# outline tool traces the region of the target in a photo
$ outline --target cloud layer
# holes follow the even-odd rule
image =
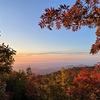
[[[82,55],[85,54],[89,54],[89,52],[72,52],[60,51],[55,51],[57,52],[53,51],[55,52],[44,52],[32,53],[19,53],[19,55],[25,55],[29,56],[36,55],[57,55],[70,54],[78,54]]]

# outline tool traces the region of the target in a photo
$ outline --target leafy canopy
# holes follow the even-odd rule
[[[9,47],[9,45],[6,46],[6,44],[5,46],[3,42],[1,46],[0,44],[0,74],[6,73],[10,73],[12,70],[12,65],[14,62],[13,54],[14,56],[16,53],[16,51]]]
[[[57,8],[59,9],[56,9],[53,7],[45,9],[45,13],[41,16],[41,22],[40,20],[39,24],[41,28],[48,27],[51,31],[54,24],[56,24],[56,28],[59,29],[63,26],[67,29],[72,29],[72,31],[76,31],[80,29],[83,26],[87,26],[89,28],[93,28],[97,27],[97,31],[95,33],[97,37],[96,36],[96,41],[92,46],[90,52],[90,53],[95,54],[99,52],[100,48],[100,9],[98,5],[99,4],[99,0],[76,0],[75,4],[71,7],[64,4],[65,5],[61,5]]]

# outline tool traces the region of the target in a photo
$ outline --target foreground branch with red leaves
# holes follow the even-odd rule
[[[92,45],[90,53],[95,54],[99,52],[100,48],[100,9],[98,5],[99,4],[99,0],[76,0],[76,2],[72,7],[64,5],[59,5],[61,6],[57,9],[53,8],[53,7],[45,9],[45,13],[41,16],[41,22],[40,20],[39,24],[41,28],[48,27],[51,31],[54,24],[56,24],[56,28],[59,29],[63,26],[67,29],[72,29],[72,31],[76,31],[80,29],[83,26],[88,26],[88,28],[93,28],[97,27],[97,31],[95,33],[97,37],[96,40],[95,44]]]

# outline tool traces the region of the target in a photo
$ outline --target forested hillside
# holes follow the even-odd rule
[[[26,72],[22,71],[16,72],[17,71],[13,71],[9,74],[6,73],[2,75],[2,81],[0,84],[0,96],[1,100],[99,100],[100,98],[100,66],[98,65],[94,66],[88,67],[76,67],[65,69],[63,68],[57,72],[45,75],[37,75],[34,73],[32,73],[30,69],[26,69],[28,70]]]

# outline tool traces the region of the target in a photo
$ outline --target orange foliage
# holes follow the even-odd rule
[[[68,88],[67,93],[67,95],[73,98],[78,99],[84,98],[86,100],[96,100],[100,99],[100,73],[92,71],[92,70],[88,68],[86,68],[82,69],[79,73],[77,78],[76,76],[73,81],[74,82],[74,86],[70,86],[72,87]]]
[[[100,51],[100,32],[99,34],[100,28],[99,29],[100,25],[100,8],[98,6],[99,0],[76,0],[75,4],[71,7],[64,5],[66,4],[62,5],[59,5],[61,6],[57,9],[53,8],[53,7],[45,9],[45,13],[41,16],[41,22],[40,20],[39,24],[41,28],[48,27],[51,31],[53,26],[54,26],[54,21],[56,25],[57,30],[58,29],[60,29],[62,25],[63,26],[67,29],[72,29],[72,31],[76,31],[80,29],[83,26],[88,26],[89,28],[93,28],[97,27],[98,28],[96,32],[97,38],[95,44],[93,44],[90,52],[91,53],[93,54],[98,53],[99,49]]]

